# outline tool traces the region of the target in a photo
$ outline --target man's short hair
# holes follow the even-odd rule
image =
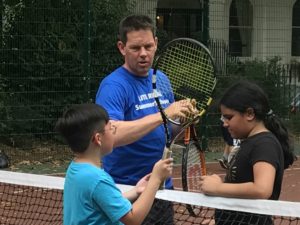
[[[145,15],[130,15],[121,20],[121,21],[119,25],[119,32],[118,39],[124,43],[124,45],[127,41],[127,33],[132,31],[145,30],[151,30],[154,38],[155,34],[155,27],[152,19],[149,17]]]

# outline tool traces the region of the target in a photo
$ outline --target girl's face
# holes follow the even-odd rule
[[[248,113],[241,113],[237,111],[230,109],[223,105],[220,106],[222,116],[221,117],[222,122],[224,127],[228,128],[229,133],[230,133],[232,138],[237,139],[243,139],[247,138],[251,130],[251,122],[250,124]]]
[[[104,129],[103,134],[102,132],[101,151],[102,155],[105,155],[111,152],[113,148],[114,142],[114,136],[116,132],[116,126],[114,125],[109,121],[105,126]]]

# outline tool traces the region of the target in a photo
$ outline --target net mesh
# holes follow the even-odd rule
[[[233,199],[229,198],[213,197],[206,196],[200,193],[185,192],[176,190],[162,190],[157,192],[156,198],[172,202],[174,209],[174,224],[182,225],[203,224],[207,224],[211,225],[216,224],[289,224],[293,225],[300,224],[300,202],[277,201],[265,200]],[[14,172],[0,171],[0,192],[1,196],[0,219],[0,224],[10,225],[11,224],[55,224],[62,224],[62,199],[64,178],[48,176],[19,173]],[[117,185],[122,191],[126,191],[133,187],[130,186]],[[187,209],[186,204],[193,208],[194,215]],[[164,221],[159,221],[159,224],[164,224]],[[159,218],[163,218],[162,214]]]

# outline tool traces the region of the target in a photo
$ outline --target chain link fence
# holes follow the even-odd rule
[[[141,13],[149,15],[156,23],[160,47],[169,40],[179,37],[189,37],[194,38],[206,44],[214,56],[217,66],[218,85],[215,94],[215,103],[226,87],[239,78],[254,80],[261,84],[268,93],[275,112],[284,120],[289,128],[299,150],[300,118],[299,98],[295,99],[299,94],[300,71],[298,62],[288,63],[275,54],[260,59],[248,57],[250,48],[243,49],[247,39],[230,33],[230,29],[234,30],[238,27],[233,20],[240,17],[234,13],[241,7],[248,7],[247,4],[239,5],[234,1],[225,14],[218,14],[219,10],[227,5],[221,1],[183,1],[162,1],[150,0],[146,1],[120,0],[87,1],[71,0],[42,0],[38,1],[16,0],[1,0],[0,5],[1,19],[0,80],[0,150],[9,156],[11,170],[35,170],[39,173],[58,173],[65,170],[66,165],[72,156],[62,141],[52,130],[57,119],[68,105],[94,101],[95,94],[102,78],[123,62],[116,46],[118,22],[126,15],[133,13]],[[208,151],[222,151],[223,144],[219,127],[219,114],[217,105],[213,105],[203,121],[200,130],[203,139],[204,147]],[[219,27],[218,22],[229,19],[233,21],[228,32],[227,26]],[[283,5],[274,3],[270,10],[278,10]],[[241,58],[244,51],[247,56]],[[232,43],[238,43],[235,47]],[[272,33],[270,27],[268,32]]]

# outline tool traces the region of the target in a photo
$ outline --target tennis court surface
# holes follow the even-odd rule
[[[282,190],[281,201],[236,199],[215,197],[206,196],[200,193],[183,192],[179,190],[162,190],[157,193],[157,198],[172,201],[175,209],[174,224],[179,225],[208,224],[211,225],[215,224],[214,213],[216,208],[221,214],[227,210],[239,211],[238,216],[232,217],[218,224],[270,224],[268,220],[263,221],[266,215],[270,215],[274,224],[295,225],[300,225],[300,162],[296,161],[292,168],[286,170]],[[0,210],[0,225],[18,225],[22,224],[39,225],[62,225],[62,193],[64,178],[49,176],[0,171],[0,196],[1,201]],[[208,163],[207,168],[208,173],[215,173],[224,175],[225,171],[216,163]],[[186,203],[192,206],[196,215],[192,216],[186,208]],[[123,191],[127,190],[130,186],[118,185]],[[255,219],[248,216],[248,212],[257,214]],[[261,218],[258,223],[257,218]]]

